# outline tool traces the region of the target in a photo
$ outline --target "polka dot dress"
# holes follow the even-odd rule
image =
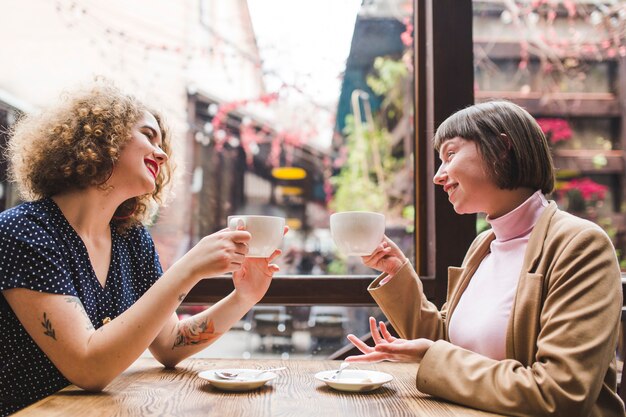
[[[104,318],[114,319],[138,300],[163,273],[151,237],[144,227],[135,228],[123,235],[117,234],[112,226],[112,250],[110,267],[104,289],[97,279],[90,262],[86,248],[78,235],[67,221],[58,207],[51,198],[25,204],[0,213],[0,291],[15,288],[26,288],[42,292],[75,296],[81,300],[95,329],[102,327]],[[0,351],[0,416],[5,416],[22,408],[67,386],[69,382],[57,369],[31,338],[22,326],[3,296],[0,299],[0,337],[2,344]]]

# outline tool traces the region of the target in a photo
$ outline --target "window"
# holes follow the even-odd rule
[[[277,260],[284,275],[370,275],[375,272],[363,266],[360,259],[345,257],[334,247],[329,230],[329,215],[335,211],[366,210],[386,214],[386,231],[414,261],[414,185],[413,8],[410,1],[376,1],[364,3],[355,0],[338,3],[320,2],[306,5],[285,1],[261,2],[249,0],[250,36],[256,36],[259,94],[250,95],[248,91],[225,99],[209,91],[192,90],[188,95],[194,178],[191,199],[192,211],[189,219],[190,245],[209,234],[226,227],[226,216],[240,214],[261,214],[285,217],[290,230],[283,243],[283,256]],[[321,18],[336,29],[329,33],[317,30]],[[225,44],[223,53],[243,54],[244,47],[234,49]],[[293,178],[280,173],[294,168],[300,171],[300,177]],[[233,68],[232,79],[245,76],[237,68]],[[283,15],[283,25],[274,25],[274,19]],[[332,22],[326,12],[330,6],[334,9]],[[307,23],[298,18],[304,13],[310,16]],[[234,37],[225,31],[219,36],[228,39]]]
[[[267,338],[261,341],[263,319],[276,317],[276,332],[293,329],[296,345],[302,342],[302,327],[327,325],[326,333],[309,334],[311,345],[324,351],[324,340],[336,340],[339,324],[366,325],[367,314],[379,315],[366,289],[376,272],[362,268],[359,260],[339,257],[328,233],[328,212],[355,208],[386,212],[389,235],[402,245],[423,278],[428,295],[439,304],[445,296],[447,265],[458,265],[474,233],[474,218],[455,216],[442,190],[435,190],[431,180],[438,162],[429,142],[435,127],[452,112],[473,102],[470,0],[329,0],[313,2],[286,0],[212,1],[198,0],[158,3],[142,0],[121,8],[112,3],[81,4],[64,0],[36,8],[27,3],[12,9],[0,31],[8,41],[3,45],[6,55],[23,57],[0,72],[0,81],[20,100],[36,108],[57,100],[60,92],[75,82],[87,82],[101,74],[163,111],[179,142],[175,152],[185,162],[174,200],[160,215],[152,232],[166,268],[201,237],[224,226],[227,215],[249,210],[286,216],[292,229],[284,245],[283,275],[277,276],[261,306],[239,324],[242,330],[259,329],[250,346],[273,345]],[[229,277],[202,281],[188,296],[189,312],[222,298],[233,288]],[[307,176],[296,181],[277,177],[272,169],[291,166],[303,168]],[[356,154],[371,167],[364,171],[348,160]],[[41,72],[40,60],[59,71]],[[361,181],[357,187],[348,180],[354,173]],[[313,79],[317,71],[328,81]],[[337,190],[351,191],[337,199]],[[265,13],[265,27],[257,18]],[[385,197],[361,202],[369,196]],[[306,34],[309,43],[299,45]],[[368,329],[354,327],[357,334]]]
[[[498,97],[508,99],[526,108],[538,121],[550,143],[557,172],[556,191],[551,196],[561,208],[581,217],[588,218],[602,227],[613,240],[622,269],[626,269],[626,226],[623,202],[625,182],[624,160],[626,108],[622,105],[626,82],[623,58],[626,54],[623,31],[626,22],[623,5],[610,2],[569,1],[546,2],[514,2],[474,0],[474,39],[476,86],[476,102]]]
[[[359,258],[341,256],[330,237],[329,216],[334,211],[367,210],[386,214],[386,233],[399,244],[414,263],[415,257],[413,39],[413,6],[411,1],[361,1],[293,3],[288,1],[249,2],[250,21],[256,40],[262,85],[257,94],[226,98],[198,88],[188,92],[193,169],[190,225],[190,245],[202,237],[225,227],[227,216],[237,214],[264,214],[285,217],[291,230],[282,244],[283,254],[276,262],[282,267],[262,305],[254,308],[238,326],[247,348],[235,355],[281,354],[288,355],[330,353],[346,343],[345,334],[367,332],[367,317],[371,314],[383,317],[373,303],[365,288],[377,273],[364,266]],[[188,296],[187,302],[201,304],[219,299],[233,288],[229,278],[202,281]],[[277,175],[277,169],[295,167],[304,171],[304,178],[292,179]],[[222,52],[235,54],[244,49],[235,50],[224,43]],[[337,30],[319,31],[320,20]],[[282,17],[284,25],[275,25],[276,16]],[[195,311],[196,307],[187,306],[182,313]],[[302,13],[311,17],[305,22],[300,17]],[[233,38],[224,31],[219,37]],[[333,8],[333,22],[327,12]]]
[[[434,189],[432,182],[438,159],[430,144],[430,139],[435,126],[453,112],[473,102],[473,83],[471,29],[471,2],[417,1],[415,5],[415,76],[412,88],[415,93],[415,154],[414,159],[416,187],[414,192],[416,197],[415,211],[417,219],[413,236],[416,249],[415,265],[423,280],[426,292],[436,303],[441,304],[445,299],[447,280],[447,266],[459,265],[468,246],[475,235],[475,216],[459,216],[454,213],[443,191]],[[373,275],[347,276],[280,276],[275,278],[269,291],[263,301],[269,308],[296,304],[352,309],[356,306],[372,304],[372,300],[366,289]],[[191,303],[203,303],[210,297],[215,301],[230,291],[230,279],[202,281],[186,298]],[[280,322],[281,314],[287,314],[282,318],[296,317],[288,311],[277,311],[274,315]],[[451,25],[457,29],[453,34],[445,29]],[[297,311],[300,307],[294,306],[291,311]],[[259,339],[251,343],[263,344]],[[453,49],[455,54],[446,53]],[[245,332],[245,322],[242,326]]]

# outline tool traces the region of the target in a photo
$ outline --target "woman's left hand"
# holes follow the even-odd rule
[[[277,249],[267,258],[254,258],[246,257],[240,270],[233,272],[233,280],[236,295],[247,302],[256,304],[264,295],[269,287],[274,274],[281,269],[275,264],[270,263],[282,253],[281,249]],[[284,234],[288,233],[288,228],[286,225],[284,229]]]
[[[380,333],[374,318],[371,316],[369,321],[371,332],[375,344],[372,348],[366,344],[353,334],[346,336],[364,355],[351,356],[344,359],[348,362],[378,362],[383,361],[420,363],[427,351],[434,343],[433,341],[423,338],[411,340],[396,338],[390,334],[383,322],[380,322]]]
[[[240,270],[233,272],[233,281],[235,288],[235,293],[241,298],[247,302],[256,303],[263,297],[269,287],[274,273],[279,271],[279,266],[269,263],[282,253],[277,249],[269,258],[246,258]]]

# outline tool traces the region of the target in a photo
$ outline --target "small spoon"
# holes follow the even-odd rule
[[[214,374],[218,377],[222,379],[231,380],[235,379],[242,374],[246,374],[246,379],[254,379],[267,372],[286,370],[286,367],[279,367],[277,368],[271,368],[252,372],[248,371],[234,373],[230,372],[225,372],[215,371]]]
[[[347,368],[350,364],[349,362],[343,362],[340,366],[338,370],[330,377],[327,379],[337,379],[343,370]]]

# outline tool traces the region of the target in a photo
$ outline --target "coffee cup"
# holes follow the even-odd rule
[[[236,215],[228,217],[227,223],[230,230],[235,230],[242,229],[248,231],[251,235],[250,241],[248,242],[249,250],[247,257],[258,258],[268,258],[281,245],[284,233],[285,219],[281,217],[254,215]]]
[[[335,213],[330,216],[330,225],[331,235],[336,245],[342,253],[351,256],[366,256],[371,254],[383,239],[385,230],[385,216],[379,213],[369,212],[348,211]]]

